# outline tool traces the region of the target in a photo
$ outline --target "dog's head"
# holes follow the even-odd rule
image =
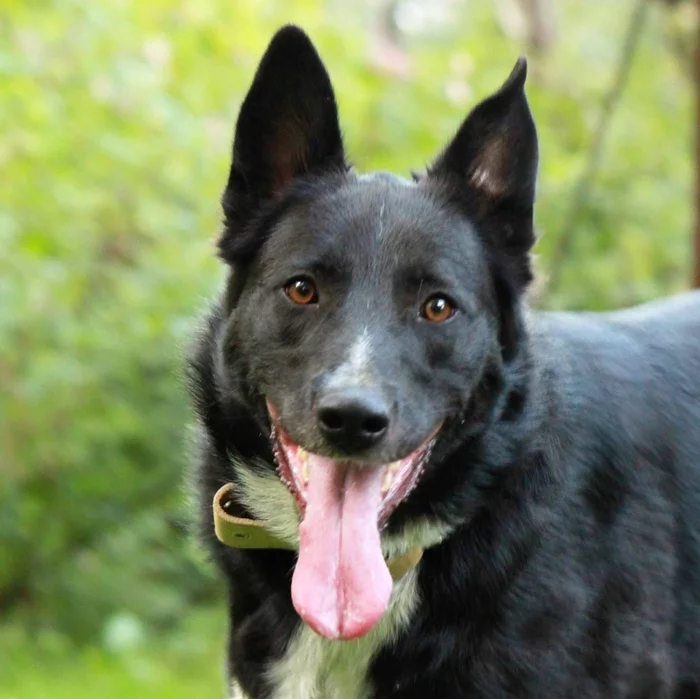
[[[334,95],[326,69],[304,32],[287,26],[272,39],[241,109],[236,130],[231,171],[223,199],[225,226],[219,253],[232,269],[227,296],[227,321],[221,339],[218,371],[230,399],[244,406],[271,438],[278,474],[296,501],[300,518],[300,551],[292,588],[296,608],[315,629],[328,636],[348,638],[360,635],[374,624],[385,608],[392,585],[381,554],[380,530],[421,483],[422,471],[430,467],[432,450],[444,457],[478,421],[485,421],[507,364],[517,355],[520,330],[519,299],[531,277],[529,251],[534,241],[533,207],[537,162],[537,137],[524,92],[526,65],[521,59],[501,89],[476,107],[426,173],[409,181],[385,173],[360,176],[347,165]]]

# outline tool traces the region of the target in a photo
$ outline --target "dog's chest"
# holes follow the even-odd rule
[[[283,658],[270,669],[270,677],[275,688],[273,695],[274,699],[370,699],[368,673],[371,662],[381,647],[390,642],[402,628],[408,624],[418,601],[416,586],[416,571],[412,570],[395,587],[390,606],[381,622],[367,635],[357,640],[345,642],[328,640],[317,635],[305,625],[300,626],[292,640]]]
[[[335,642],[331,642],[318,636],[305,625],[294,639],[285,657],[273,670],[276,681],[275,699],[369,699],[369,690],[367,684],[367,673],[370,661],[376,650],[375,645]]]

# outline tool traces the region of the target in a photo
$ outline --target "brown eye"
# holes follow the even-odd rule
[[[456,312],[456,308],[450,300],[443,296],[436,295],[428,299],[421,309],[421,316],[431,322],[437,323],[442,322],[452,317]]]
[[[313,304],[318,302],[318,294],[314,284],[310,279],[303,277],[292,279],[284,288],[285,293],[293,303],[300,305],[306,305]]]

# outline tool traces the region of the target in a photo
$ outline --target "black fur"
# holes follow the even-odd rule
[[[214,538],[209,505],[216,489],[233,478],[230,455],[274,470],[265,398],[273,399],[294,439],[316,453],[336,454],[317,429],[313,409],[328,380],[363,331],[372,338],[371,386],[393,406],[388,437],[353,456],[366,462],[388,462],[414,449],[440,420],[438,440],[419,486],[389,519],[388,530],[399,534],[407,522],[425,515],[454,529],[443,542],[426,550],[419,571],[420,603],[407,630],[379,650],[369,669],[370,696],[377,699],[533,698],[700,699],[700,296],[696,293],[611,315],[529,313],[522,296],[529,281],[538,139],[524,93],[526,66],[521,60],[503,87],[474,110],[427,173],[410,183],[385,173],[361,178],[346,163],[330,79],[310,42],[298,28],[286,27],[277,34],[263,59],[238,120],[231,172],[223,200],[226,224],[219,249],[232,274],[219,302],[213,307],[191,359],[191,385],[202,437],[197,467],[204,537],[231,586],[229,668],[247,694],[256,699],[276,696],[266,669],[283,655],[299,621],[290,601],[290,580],[296,554],[280,551],[241,552],[223,547]],[[312,308],[290,304],[281,287],[301,273],[314,278],[322,301]],[[420,304],[438,291],[454,301],[458,314],[444,323],[432,324],[419,317]]]

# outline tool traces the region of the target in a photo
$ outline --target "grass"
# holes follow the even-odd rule
[[[195,611],[186,616],[178,629],[158,636],[142,636],[117,643],[113,641],[102,646],[78,647],[68,641],[57,632],[44,630],[35,634],[19,623],[11,623],[0,627],[0,699],[124,699],[186,699],[223,696],[224,690],[222,666],[224,643],[224,625],[221,610],[209,611]]]

